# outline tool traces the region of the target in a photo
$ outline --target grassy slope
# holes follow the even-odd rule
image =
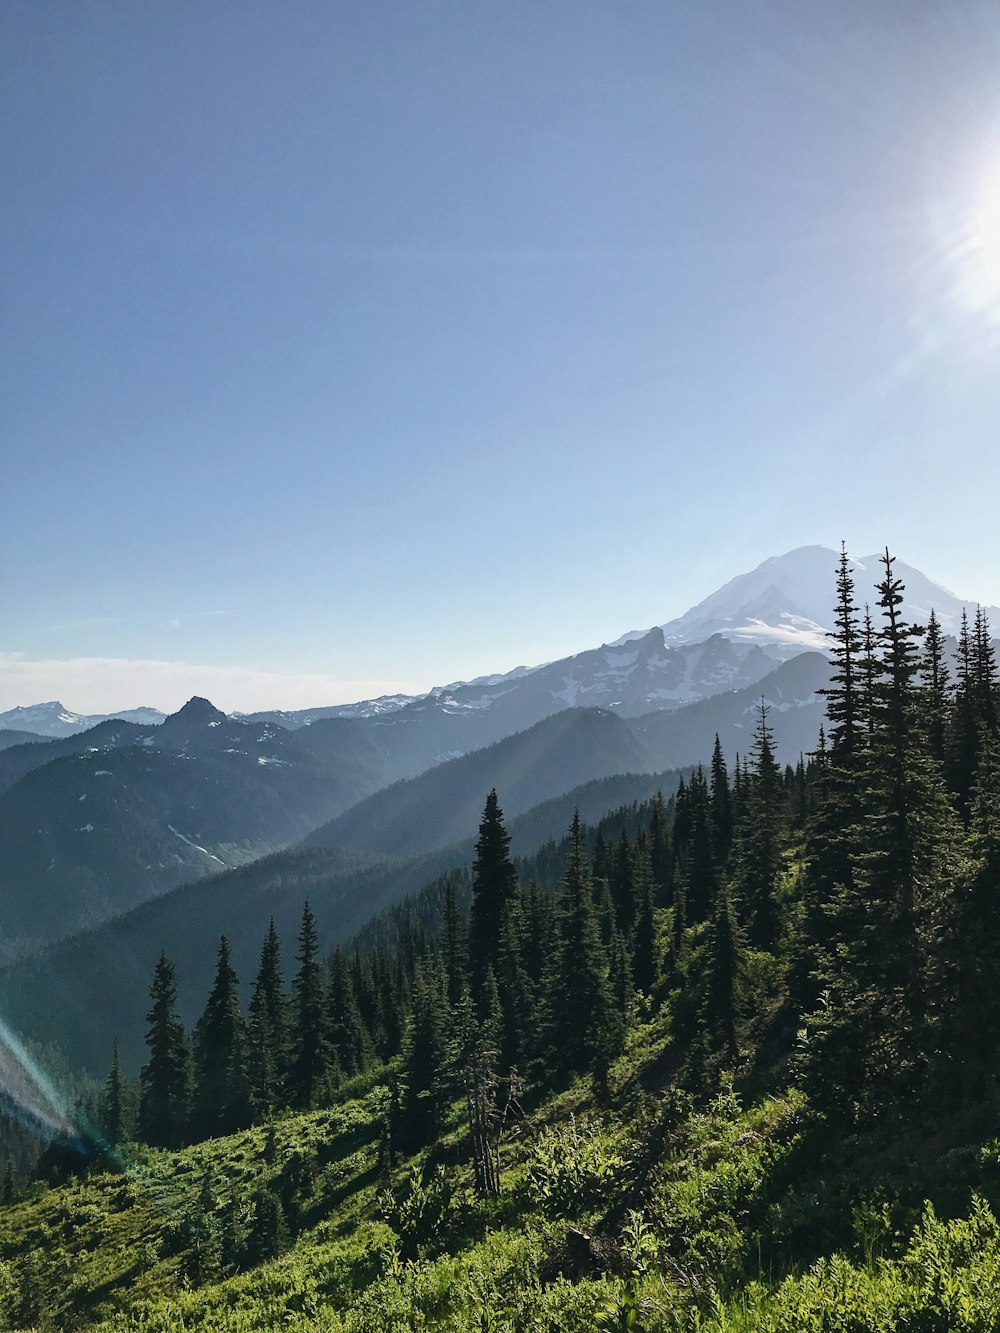
[[[233,1333],[411,1330],[592,1330],[598,1309],[610,1302],[623,1321],[633,1297],[620,1277],[541,1284],[538,1267],[571,1225],[618,1235],[639,1269],[632,1288],[640,1328],[669,1330],[802,1332],[994,1330],[1000,1320],[1000,1230],[986,1202],[970,1202],[970,1187],[998,1197],[997,1142],[975,1144],[936,1161],[933,1145],[898,1145],[875,1154],[855,1141],[851,1162],[829,1142],[794,1089],[747,1104],[726,1088],[708,1107],[696,1108],[664,1082],[670,1063],[668,1017],[663,1015],[635,1030],[613,1076],[613,1105],[599,1109],[583,1082],[550,1099],[523,1121],[504,1150],[504,1194],[486,1205],[472,1197],[459,1105],[436,1151],[456,1189],[449,1220],[420,1234],[380,1200],[379,1130],[384,1094],[373,1076],[331,1110],[286,1118],[276,1126],[273,1161],[265,1161],[266,1131],[260,1128],[173,1154],[136,1148],[127,1175],[102,1174],[59,1188],[33,1187],[33,1195],[0,1212],[0,1295],[10,1327],[96,1328],[105,1333],[166,1333],[181,1329]],[[256,1189],[267,1183],[294,1200],[297,1237],[282,1257],[226,1276],[213,1273],[210,1254],[199,1267],[197,1233],[206,1174],[211,1182],[210,1227],[231,1199],[245,1226]],[[289,1195],[290,1161],[298,1152],[313,1168],[298,1194]],[[393,1173],[396,1196],[406,1198],[410,1161]],[[954,1220],[941,1222],[920,1200],[929,1192]],[[909,1182],[902,1192],[892,1190],[894,1169]]]

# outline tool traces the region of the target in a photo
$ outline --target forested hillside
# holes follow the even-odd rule
[[[1000,1323],[1000,1098],[994,1060],[1000,1029],[1000,682],[985,614],[962,624],[954,671],[935,615],[919,627],[901,620],[902,586],[886,551],[877,608],[860,613],[846,555],[838,565],[826,721],[809,756],[781,768],[766,704],[738,764],[720,743],[674,789],[637,798],[587,825],[576,812],[564,839],[514,863],[500,790],[484,791],[471,876],[445,876],[366,926],[351,944],[323,957],[312,907],[300,904],[295,944],[272,927],[263,938],[245,1009],[225,934],[214,951],[214,984],[193,1029],[178,1017],[178,973],[164,953],[150,975],[146,1055],[135,1080],[109,1047],[106,1085],[42,1153],[31,1182],[9,1163],[0,1214],[0,1301],[10,1328],[193,1329],[722,1330],[994,1330]]]

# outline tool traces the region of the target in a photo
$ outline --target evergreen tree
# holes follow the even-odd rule
[[[989,1095],[995,1106],[1000,1097],[995,1055],[1000,1037],[1000,744],[993,734],[985,737],[972,796],[969,854],[961,870],[949,881],[950,892],[941,898],[934,926],[933,997],[939,1020],[940,1038],[936,1044],[939,1059],[938,1078],[943,1099],[953,1105],[974,1106]]]
[[[432,1139],[440,1127],[447,1084],[448,1050],[448,1013],[443,980],[438,969],[431,963],[420,963],[416,966],[411,1007],[405,1025],[402,1048],[402,1084],[396,1132],[402,1146],[411,1151]]]
[[[651,800],[649,808],[649,855],[653,884],[654,905],[669,905],[672,899],[672,853],[668,815],[662,792],[658,791]]]
[[[250,1265],[257,1265],[278,1257],[288,1248],[289,1242],[288,1226],[281,1200],[273,1190],[264,1187],[254,1196],[252,1216],[246,1242],[246,1259]]]
[[[700,1014],[700,1025],[708,1049],[723,1055],[729,1061],[735,1060],[739,1053],[737,1034],[740,1005],[740,983],[742,968],[742,953],[737,928],[728,894],[724,890],[717,896],[713,916],[706,939],[706,958],[704,991]]]
[[[370,1047],[357,1002],[350,970],[341,949],[337,947],[331,961],[329,999],[329,1034],[332,1053],[343,1075],[352,1076],[362,1071],[368,1064]]]
[[[190,1059],[186,1030],[175,1012],[176,996],[176,973],[173,965],[162,953],[155,967],[150,993],[153,1005],[146,1016],[149,1025],[146,1036],[149,1058],[140,1073],[140,1096],[138,1114],[138,1132],[141,1139],[151,1145],[173,1148],[183,1144],[187,1133],[189,1114]]]
[[[292,1105],[301,1109],[310,1109],[319,1105],[330,1069],[330,1054],[326,1015],[326,997],[322,971],[318,955],[318,935],[314,916],[307,902],[303,908],[296,958],[300,965],[293,981],[292,1057],[287,1080],[288,1092]]]
[[[250,1093],[245,1064],[245,1031],[240,1005],[238,978],[233,968],[227,939],[224,935],[220,940],[215,978],[204,1013],[197,1023],[195,1034],[195,1085],[193,1107],[193,1128],[199,1137],[207,1138],[225,1135],[247,1126],[251,1119]]]
[[[944,638],[935,611],[931,609],[924,646],[923,683],[926,699],[926,732],[930,754],[939,765],[945,760],[945,747],[948,722],[948,669],[946,659]]]
[[[872,731],[859,778],[861,817],[855,824],[850,881],[838,886],[830,907],[830,937],[817,969],[827,997],[812,1022],[814,1037],[808,1061],[816,1101],[859,1118],[905,1104],[912,1116],[926,1090],[930,1038],[927,983],[935,920],[941,916],[941,890],[956,877],[957,829],[944,789],[927,749],[923,702],[917,680],[921,664],[914,644],[921,631],[900,620],[903,586],[893,572],[893,559],[887,550],[883,559],[886,574],[878,586],[883,623],[878,635],[882,653],[873,670]]]
[[[13,1159],[10,1155],[7,1155],[6,1162],[0,1199],[5,1206],[9,1206],[17,1199],[18,1189]]]
[[[759,949],[773,949],[777,941],[780,923],[776,892],[782,865],[782,846],[786,828],[786,806],[780,771],[774,757],[773,736],[767,721],[767,707],[762,698],[759,709],[753,749],[754,765],[746,796],[746,813],[741,823],[735,868],[734,887],[750,945]]]
[[[469,939],[469,953],[473,992],[477,999],[488,969],[496,960],[501,930],[506,909],[516,895],[517,885],[516,871],[509,854],[510,839],[505,826],[496,791],[494,788],[487,797],[475,849]]]
[[[687,924],[693,925],[707,919],[711,912],[717,886],[717,869],[713,852],[713,834],[708,786],[703,769],[699,766],[691,777],[686,796],[687,837],[679,875],[684,881]]]
[[[458,904],[455,884],[452,878],[447,877],[444,887],[443,918],[443,938],[444,959],[449,1003],[453,1005],[458,1003],[465,985],[468,968],[468,929],[466,919]]]
[[[280,941],[272,918],[262,947],[259,967],[249,1007],[249,1019],[247,1043],[247,1072],[251,1102],[256,1119],[266,1119],[276,1111],[283,1099],[284,1073],[288,1058],[288,1008],[280,964]]]
[[[125,1140],[123,1081],[120,1064],[119,1043],[116,1037],[113,1042],[112,1065],[103,1091],[101,1120],[105,1137],[111,1146],[116,1146]]]
[[[626,829],[623,825],[613,857],[612,871],[609,885],[614,908],[615,924],[619,932],[627,932],[632,924],[636,908],[636,896],[633,875],[633,853]]]
[[[635,987],[648,997],[652,994],[658,975],[656,931],[652,885],[648,876],[643,875],[637,886],[637,908],[630,936],[631,948],[630,971]]]
[[[718,867],[724,866],[730,853],[734,831],[734,814],[727,769],[718,733],[716,732],[710,771],[709,796],[713,859]]]
[[[830,635],[830,654],[833,660],[830,685],[819,691],[827,700],[828,737],[832,754],[846,758],[853,755],[861,744],[862,721],[862,662],[863,642],[859,627],[858,611],[854,599],[854,587],[849,558],[842,542],[836,577],[835,629]]]
[[[985,734],[996,730],[1000,687],[998,682],[995,650],[990,636],[988,618],[980,605],[975,616],[972,644],[972,659],[977,721],[980,731],[980,739]]]
[[[497,1070],[505,1074],[514,1068],[523,1068],[532,1052],[535,1009],[531,983],[523,963],[523,948],[520,910],[516,903],[508,907],[501,932],[495,978],[500,1009],[500,1021],[497,1034],[498,1050]]]
[[[607,1035],[613,1016],[605,962],[594,915],[584,832],[579,811],[575,811],[570,831],[570,849],[559,907],[559,933],[556,987],[549,1000],[553,1008],[554,1053],[558,1067],[565,1072],[593,1069],[598,1056],[607,1048]]]

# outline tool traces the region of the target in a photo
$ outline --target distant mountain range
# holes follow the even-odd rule
[[[749,572],[737,576],[681,616],[651,629],[629,632],[613,642],[558,661],[439,686],[420,696],[394,695],[347,704],[233,715],[246,722],[271,722],[292,730],[330,719],[378,721],[391,725],[404,718],[406,742],[398,735],[389,746],[409,771],[494,742],[568,706],[603,707],[630,716],[683,705],[761,680],[781,662],[803,651],[825,651],[832,619],[837,551],[815,544],[769,558]],[[111,717],[146,725],[162,723],[165,715],[151,707],[98,716],[72,713],[57,702],[0,712],[0,732],[11,729],[55,738],[78,734]],[[974,616],[977,603],[959,598],[898,558],[894,570],[907,586],[903,617],[924,624],[933,606],[946,635],[957,636],[963,612]],[[859,605],[877,603],[876,585],[883,573],[878,554],[852,559]],[[1000,607],[983,607],[993,624],[1000,627]]]
[[[765,562],[668,624],[544,665],[435,689],[418,698],[395,697],[330,708],[230,717],[197,697],[168,717],[146,708],[65,734],[84,719],[54,703],[4,713],[0,733],[0,962],[44,949],[0,978],[0,998],[29,1034],[47,1038],[68,1032],[43,1006],[47,966],[79,1013],[77,1036],[89,1031],[83,975],[108,992],[107,1013],[126,1012],[111,995],[140,996],[159,948],[182,948],[201,984],[221,929],[228,932],[245,971],[273,913],[290,927],[305,895],[319,908],[326,941],[345,938],[370,916],[450,867],[466,864],[485,795],[493,785],[525,841],[557,835],[577,802],[593,815],[625,793],[648,793],[663,776],[708,760],[716,733],[729,761],[750,751],[760,698],[768,704],[780,760],[790,762],[816,744],[830,666],[822,651],[834,596],[836,551],[808,546]],[[956,632],[965,604],[897,561],[908,591],[903,615],[924,622],[933,604],[946,632]],[[875,560],[855,561],[860,597],[874,596]],[[29,723],[64,729],[64,734],[23,742]],[[95,977],[94,967],[114,970],[119,947],[121,976]]]
[[[166,715],[156,708],[144,707],[108,714],[89,715],[77,713],[67,709],[58,700],[24,707],[19,706],[0,714],[0,741],[3,732],[14,731],[26,733],[33,737],[61,738],[75,735],[92,728],[101,722],[113,719],[132,722],[143,725],[156,725],[163,721]]]

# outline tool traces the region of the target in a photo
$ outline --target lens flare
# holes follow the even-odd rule
[[[12,1121],[40,1137],[72,1140],[82,1138],[80,1129],[68,1113],[62,1097],[51,1081],[39,1067],[12,1030],[0,1018],[0,1108]]]

